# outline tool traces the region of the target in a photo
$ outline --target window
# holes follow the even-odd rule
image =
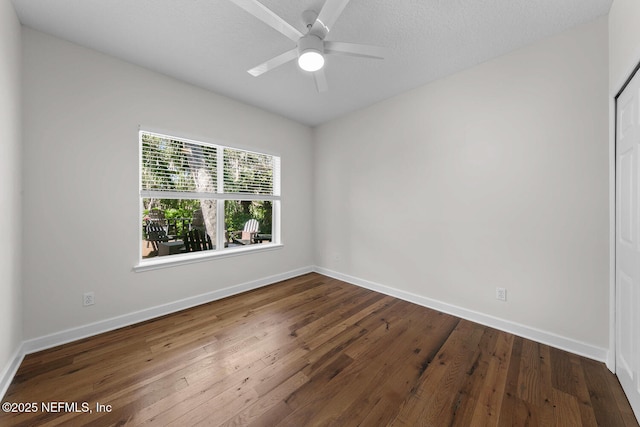
[[[280,205],[280,158],[272,155],[141,131],[140,135],[141,157],[140,184],[141,210],[141,257],[143,261],[154,259],[160,261],[171,259],[175,260],[267,248],[279,242],[278,222]]]

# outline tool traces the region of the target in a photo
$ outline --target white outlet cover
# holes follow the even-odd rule
[[[87,306],[94,305],[95,301],[94,294],[93,292],[88,292],[83,294],[83,306]]]
[[[506,289],[504,288],[496,288],[496,299],[503,301],[506,301]]]

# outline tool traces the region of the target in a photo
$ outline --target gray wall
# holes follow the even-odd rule
[[[22,339],[21,257],[21,233],[22,223],[20,190],[21,190],[21,76],[21,27],[10,1],[0,1],[0,67],[0,205],[2,213],[3,234],[0,249],[0,397],[3,389],[2,381],[6,372],[10,369]]]
[[[640,61],[640,25],[637,24],[640,20],[640,3],[636,0],[615,0],[612,4],[609,15],[609,41],[610,87],[611,91],[615,91],[614,95],[620,90],[621,86],[628,77],[635,67]]]
[[[609,172],[607,92],[608,80],[608,35],[605,17],[316,128],[315,160],[316,230],[316,264],[326,269],[453,306],[591,346],[605,353],[609,343]],[[495,287],[507,287],[508,302],[495,300]]]
[[[23,33],[24,53],[24,234],[29,250],[24,252],[24,333],[27,340],[177,301],[312,265],[312,187],[311,132],[309,128],[278,116],[24,27]],[[139,257],[138,125],[183,136],[279,154],[282,160],[282,249],[138,273],[131,271]],[[82,308],[82,293],[94,290],[96,305]]]

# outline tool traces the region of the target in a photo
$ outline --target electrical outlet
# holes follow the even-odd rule
[[[337,253],[337,252],[333,254],[333,261],[335,264],[339,264],[341,261],[341,257],[340,253]]]
[[[94,292],[87,292],[83,294],[83,306],[89,306],[94,305],[95,301]]]
[[[506,289],[504,288],[497,287],[496,290],[496,299],[503,301],[506,301]]]

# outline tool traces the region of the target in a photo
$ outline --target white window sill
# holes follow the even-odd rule
[[[246,255],[253,253],[262,252],[280,249],[284,246],[281,244],[271,243],[273,244],[249,245],[244,247],[228,248],[217,251],[207,251],[184,254],[179,254],[160,257],[147,260],[141,260],[138,264],[133,267],[133,271],[140,272],[189,264],[217,259]]]

